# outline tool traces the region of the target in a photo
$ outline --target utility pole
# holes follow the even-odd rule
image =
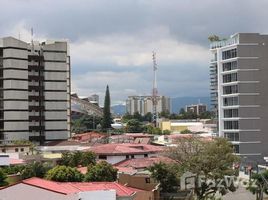
[[[152,117],[152,121],[154,125],[154,127],[157,127],[158,116],[157,109],[157,105],[158,101],[157,96],[158,96],[157,83],[156,74],[157,68],[156,57],[156,53],[154,52],[152,52],[153,66],[153,71],[154,75],[153,82],[152,99],[153,110]]]

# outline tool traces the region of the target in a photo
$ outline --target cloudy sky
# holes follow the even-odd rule
[[[87,96],[95,93],[100,95],[102,100],[105,90],[105,86],[109,84],[113,104],[122,102],[130,95],[142,95],[151,93],[152,83],[152,51],[156,51],[158,67],[158,86],[159,94],[173,97],[194,96],[209,96],[209,76],[208,65],[210,57],[207,38],[210,34],[216,34],[225,37],[237,32],[255,32],[268,33],[268,0],[262,0],[140,0],[23,0],[1,0],[0,35],[19,37],[26,41],[30,41],[30,31],[33,26],[35,39],[68,39],[70,43],[72,66],[72,90],[82,96]]]

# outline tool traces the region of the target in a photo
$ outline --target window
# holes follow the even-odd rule
[[[105,155],[99,155],[99,159],[103,160],[107,160],[107,156]]]
[[[235,130],[239,129],[239,125],[238,121],[224,121],[224,129],[229,130]]]
[[[144,157],[148,157],[148,154],[144,154]]]
[[[239,133],[235,133],[231,132],[229,133],[224,133],[224,137],[230,141],[239,141]]]
[[[234,153],[239,153],[239,146],[240,145],[237,144],[233,145]]]
[[[23,152],[24,152],[24,148],[21,148],[20,151]]]
[[[148,183],[150,183],[150,178],[145,178],[145,182]]]
[[[237,57],[237,49],[232,49],[230,50],[229,50],[222,52],[222,60],[233,58]]]
[[[238,105],[238,97],[225,97],[227,98],[223,98],[223,105],[225,106],[229,106]]]
[[[237,73],[233,73],[231,74],[227,74],[223,75],[223,83],[227,83],[237,81]]]
[[[223,94],[231,94],[238,93],[238,85],[232,85],[230,86],[224,86],[223,89]]]
[[[2,153],[6,153],[6,149],[2,149]]]
[[[131,155],[132,160],[134,157],[134,155]]]
[[[224,116],[225,118],[229,118],[238,117],[238,109],[224,109]]]
[[[15,152],[18,152],[20,150],[17,148],[15,148]]]
[[[126,159],[129,159],[129,155],[126,155]]]
[[[234,61],[232,62],[223,63],[222,65],[223,69],[223,71],[228,71],[232,70],[237,69],[237,61]]]

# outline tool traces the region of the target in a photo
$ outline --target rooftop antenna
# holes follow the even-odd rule
[[[34,48],[33,35],[33,26],[31,29],[31,42],[32,52],[34,52]]]
[[[158,98],[157,100],[158,93],[157,86],[156,74],[157,68],[156,58],[156,54],[153,50],[152,54],[153,66],[153,71],[154,75],[153,82],[152,99],[153,110],[152,117],[152,121],[154,125],[155,128],[157,125],[158,116],[157,109]]]

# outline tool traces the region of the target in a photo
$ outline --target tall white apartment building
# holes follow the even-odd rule
[[[12,37],[0,38],[0,142],[6,143],[18,140],[29,140],[38,143],[42,143],[46,141],[67,139],[70,135],[70,86],[71,82],[70,77],[70,59],[68,47],[68,43],[64,41],[38,42],[27,43]]]
[[[126,101],[126,112],[133,115],[136,111],[137,112],[142,115],[144,115],[149,112],[153,113],[153,109],[152,98],[151,96],[129,96],[127,100]],[[157,108],[157,112],[160,113],[163,111],[170,112],[171,107],[170,98],[165,96],[159,96],[157,97],[158,101]]]
[[[218,114],[218,128],[220,136],[228,138],[232,143],[236,153],[242,157],[242,160],[246,160],[255,165],[258,163],[265,163],[264,158],[268,156],[268,106],[268,35],[263,35],[256,33],[239,33],[232,36],[227,40],[212,43],[210,49],[213,57],[210,63],[212,96],[215,108]]]

